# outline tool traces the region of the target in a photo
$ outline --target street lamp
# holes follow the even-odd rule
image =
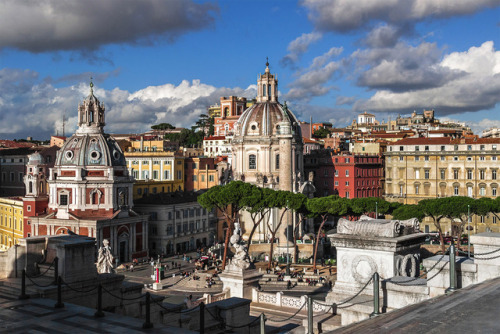
[[[468,234],[468,258],[470,258],[470,205],[467,205],[468,209],[468,217],[467,215],[468,221],[468,228],[467,226]]]

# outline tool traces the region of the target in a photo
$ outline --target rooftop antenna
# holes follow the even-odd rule
[[[66,120],[65,111],[63,113],[62,125],[62,129],[63,137],[65,137],[65,124]]]

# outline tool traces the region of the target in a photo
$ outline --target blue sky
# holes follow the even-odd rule
[[[302,120],[329,121],[340,127],[347,125],[362,111],[374,112],[379,120],[428,108],[434,109],[438,118],[465,121],[477,132],[492,126],[500,127],[500,31],[500,0],[330,0],[275,0],[224,0],[218,1],[170,0],[114,0],[56,1],[0,0],[0,138],[24,138],[29,135],[46,140],[51,134],[62,133],[62,116],[67,115],[66,135],[75,131],[78,104],[87,95],[90,76],[94,78],[96,96],[107,106],[106,131],[113,133],[137,133],[147,130],[153,124],[164,122],[187,127],[193,124],[201,113],[222,96],[232,95],[254,97],[257,75],[264,71],[267,56],[272,72],[278,75],[281,102],[285,101]]]

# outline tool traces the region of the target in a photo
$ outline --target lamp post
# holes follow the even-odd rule
[[[468,209],[468,217],[467,215],[468,223],[468,228],[467,226],[468,234],[468,258],[470,258],[470,205],[467,205]]]
[[[378,202],[377,201],[375,202],[376,206],[376,215],[375,219],[378,219]]]

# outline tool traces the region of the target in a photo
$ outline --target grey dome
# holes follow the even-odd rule
[[[282,105],[277,102],[265,102],[261,103],[256,103],[244,111],[235,125],[235,136],[269,136],[278,135],[280,132],[280,126],[287,125],[291,130],[293,134],[301,138],[302,137],[299,123],[295,115],[290,111],[286,105]]]
[[[89,166],[126,166],[125,156],[116,141],[108,135],[102,134],[98,134],[76,134],[67,140],[59,152],[56,161],[56,165]]]

